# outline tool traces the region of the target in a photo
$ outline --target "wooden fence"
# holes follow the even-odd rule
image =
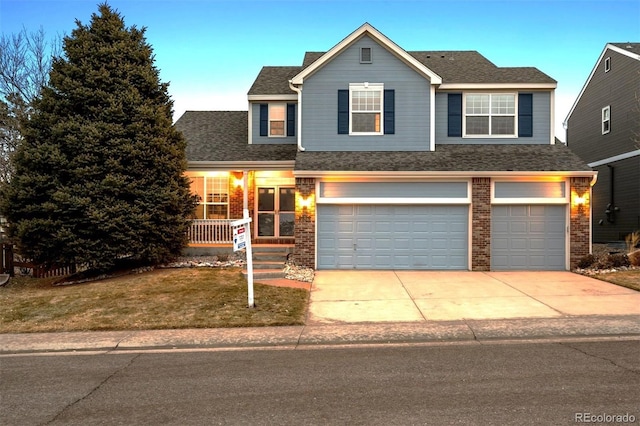
[[[48,266],[38,265],[29,260],[25,260],[17,257],[12,244],[2,244],[2,262],[0,270],[0,273],[15,276],[15,268],[24,269],[26,272],[30,270],[30,274],[35,278],[53,277],[70,275],[76,272],[76,265],[55,265]]]

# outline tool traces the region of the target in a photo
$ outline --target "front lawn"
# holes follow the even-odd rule
[[[602,272],[597,274],[589,275],[594,278],[609,282],[625,287],[638,291],[640,291],[640,269],[632,269],[628,270],[624,270],[613,272]]]
[[[0,333],[68,331],[201,328],[295,325],[304,324],[309,291],[302,289],[274,287],[257,283],[253,286],[256,308],[247,308],[247,284],[239,269],[182,268],[178,269],[163,269],[72,285],[54,285],[55,279],[36,279],[29,277],[15,277],[4,287],[0,287]]]

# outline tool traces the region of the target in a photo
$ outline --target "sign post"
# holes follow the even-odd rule
[[[250,222],[253,220],[249,217],[244,218],[233,222],[231,224],[233,231],[233,246],[234,252],[246,249],[248,289],[248,307],[255,307],[254,301],[253,280],[253,267],[252,256]]]

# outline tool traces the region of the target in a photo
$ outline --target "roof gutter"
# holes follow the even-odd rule
[[[294,86],[293,80],[289,80],[289,87],[297,93],[298,102],[297,109],[297,124],[298,128],[297,135],[297,143],[298,151],[304,152],[306,150],[302,145],[302,89],[295,85]]]
[[[243,170],[274,170],[293,169],[295,162],[294,160],[285,160],[283,161],[189,161],[187,167],[187,171],[205,170],[216,171]]]
[[[359,178],[396,178],[400,179],[415,178],[461,178],[484,177],[529,177],[533,178],[540,177],[586,177],[597,178],[598,171],[325,171],[293,170],[294,177]]]

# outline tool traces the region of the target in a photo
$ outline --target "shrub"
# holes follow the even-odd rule
[[[585,269],[591,267],[596,261],[596,257],[592,254],[587,254],[580,259],[577,264],[577,267],[581,269]]]
[[[630,263],[627,254],[615,253],[617,254],[609,254],[605,259],[599,266],[602,269],[616,268],[630,266]]]
[[[635,249],[640,248],[640,230],[628,234],[625,238],[625,241],[628,253],[635,251]]]

